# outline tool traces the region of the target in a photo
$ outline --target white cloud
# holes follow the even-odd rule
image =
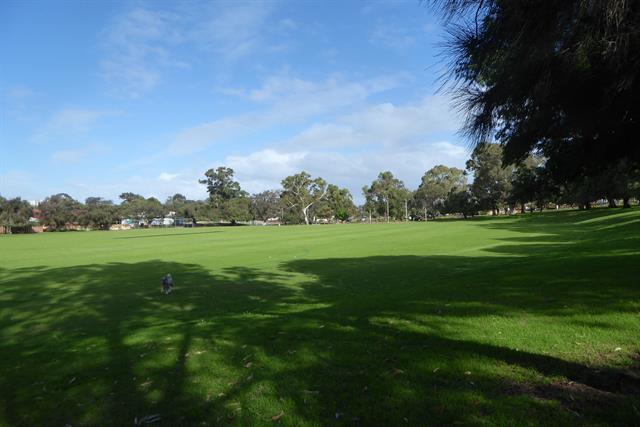
[[[357,202],[362,202],[361,188],[376,178],[379,172],[389,170],[405,182],[406,187],[415,189],[425,171],[438,164],[443,164],[463,168],[468,154],[463,148],[449,142],[441,141],[433,143],[423,143],[414,145],[348,152],[318,150],[288,151],[270,148],[261,150],[242,156],[228,156],[222,163],[233,168],[236,173],[236,178],[247,191],[256,192],[279,187],[282,179],[287,176],[304,170],[315,176],[321,176],[332,183],[349,188]]]
[[[117,18],[107,30],[104,36],[104,43],[108,54],[101,64],[103,76],[111,86],[112,93],[126,97],[135,98],[153,89],[162,80],[162,71],[167,67],[185,67],[189,65],[174,58],[171,52],[171,48],[181,42],[184,37],[178,24],[178,15],[164,11],[154,11],[142,8],[136,8]]]
[[[61,150],[54,152],[51,157],[53,161],[64,163],[73,163],[77,162],[81,160],[85,160],[89,157],[94,155],[103,154],[108,151],[107,147],[99,144],[91,144],[78,148],[73,149]]]
[[[37,97],[35,92],[26,86],[18,85],[9,88],[3,92],[0,101],[4,114],[18,122],[32,122],[36,119],[33,107]]]
[[[439,149],[442,154],[448,156],[452,158],[460,158],[464,157],[465,158],[469,156],[470,154],[468,150],[458,145],[453,144],[449,142],[443,141],[444,142],[439,142],[432,144]]]
[[[280,186],[280,181],[285,177],[300,171],[305,159],[309,153],[305,152],[279,152],[273,149],[264,149],[245,156],[229,156],[224,160],[224,164],[234,169],[237,178],[242,185],[247,191],[256,192]]]
[[[25,86],[16,86],[9,89],[6,93],[6,97],[13,99],[22,99],[29,98],[34,96],[34,92],[29,88]]]
[[[399,50],[408,48],[412,46],[416,43],[416,37],[414,33],[409,30],[406,26],[397,25],[385,23],[376,25],[370,35],[369,41],[376,46],[382,46],[393,49]]]
[[[440,95],[424,97],[419,103],[397,106],[391,103],[383,103],[366,107],[359,111],[341,116],[328,123],[317,123],[288,141],[289,145],[300,147],[336,147],[352,145],[397,145],[423,141],[425,137],[440,132],[449,132],[458,129],[459,120],[450,107],[448,99]]]
[[[288,50],[295,41],[291,36],[291,32],[296,30],[298,24],[290,19],[283,19],[278,22],[269,22],[278,2],[216,2],[212,3],[165,6],[161,9],[138,7],[116,17],[104,32],[102,38],[105,57],[100,63],[103,76],[113,94],[129,98],[137,98],[151,91],[161,83],[170,69],[191,67],[182,58],[186,53],[196,49],[196,55],[202,58],[209,57],[218,64],[231,64],[258,51],[277,53]]]
[[[43,190],[41,181],[37,183],[35,177],[29,172],[22,170],[9,170],[3,173],[0,173],[0,182],[2,186],[0,193],[3,197],[8,198],[19,197],[30,200],[40,197]]]
[[[313,116],[339,113],[346,109],[362,105],[369,96],[400,86],[408,77],[404,75],[393,75],[358,81],[351,81],[335,76],[320,82],[308,81],[292,77],[278,76],[268,78],[260,88],[251,91],[241,90],[227,90],[227,94],[232,93],[268,107],[262,110],[223,118],[191,127],[177,134],[174,142],[167,151],[172,154],[187,155],[200,151],[214,143],[229,142],[235,138],[252,134],[269,127],[299,122]]]
[[[209,10],[203,11],[204,19],[200,19],[196,24],[191,36],[199,44],[206,49],[214,52],[226,60],[231,61],[237,60],[250,54],[262,46],[265,40],[265,33],[268,29],[267,21],[274,9],[275,3],[271,2],[234,2],[226,4],[214,3]]]
[[[50,118],[38,129],[34,133],[32,140],[36,142],[48,142],[53,139],[64,138],[69,138],[85,134],[90,131],[99,120],[109,116],[120,114],[119,112],[113,111],[103,111],[84,109],[67,108],[58,111],[52,114]]]
[[[228,155],[220,164],[233,168],[240,183],[247,191],[256,192],[279,186],[285,176],[304,170],[350,189],[359,201],[362,186],[371,182],[380,171],[391,170],[410,187],[415,187],[425,171],[438,164],[463,167],[468,154],[465,148],[443,139],[443,135],[449,135],[459,127],[460,122],[447,97],[440,95],[427,96],[416,102],[400,104],[388,102],[368,105],[367,100],[372,95],[401,85],[406,76],[394,76],[358,81],[348,81],[336,76],[317,82],[285,76],[274,76],[266,80],[260,87],[253,90],[234,90],[229,93],[265,106],[264,110],[223,118],[190,128],[177,135],[170,152],[193,153],[215,143],[225,143],[227,147],[237,139],[263,130],[294,123],[304,127],[291,137],[274,142],[247,154]],[[307,124],[309,118],[331,117]]]
[[[166,172],[162,172],[158,177],[158,180],[166,182],[169,182],[174,180],[181,174],[171,174]]]
[[[299,27],[298,23],[293,20],[289,18],[287,18],[280,20],[279,23],[280,28],[287,30],[295,30]]]

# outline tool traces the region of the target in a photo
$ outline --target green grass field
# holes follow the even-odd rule
[[[567,211],[511,217],[401,224],[223,228],[57,233],[0,237],[0,425],[131,425],[155,420],[144,416],[160,415],[155,425],[384,425],[640,425],[640,209],[581,212]],[[171,272],[178,288],[168,296],[160,294],[160,276]]]

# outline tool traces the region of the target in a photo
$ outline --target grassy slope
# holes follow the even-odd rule
[[[640,388],[633,363],[640,350],[640,209],[550,213],[520,217],[413,224],[153,230],[9,236],[0,237],[0,424],[37,425],[129,424],[148,414],[161,414],[161,424],[272,424],[272,416],[284,413],[278,422],[284,425],[412,425],[464,423],[479,424],[640,423]],[[159,294],[160,275],[172,272],[178,288],[170,297]]]

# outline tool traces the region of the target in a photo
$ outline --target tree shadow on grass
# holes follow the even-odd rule
[[[296,260],[282,264],[276,272],[244,267],[227,268],[214,274],[200,265],[157,261],[52,268],[40,267],[0,270],[0,327],[3,355],[0,374],[1,418],[7,425],[123,425],[143,422],[156,413],[162,418],[154,425],[267,425],[282,412],[277,422],[284,425],[396,425],[501,424],[638,423],[640,386],[636,374],[610,359],[588,363],[556,350],[544,339],[575,340],[576,327],[588,329],[596,341],[606,341],[602,336],[637,323],[639,289],[635,280],[640,264],[627,229],[620,232],[620,253],[609,247],[587,258],[580,251],[560,257],[536,247],[579,238],[598,240],[598,235],[582,235],[545,228],[546,234],[527,241],[511,240],[489,249],[502,255],[497,257],[403,256]],[[159,277],[170,271],[177,280],[176,292],[166,297],[159,292]],[[505,222],[490,227],[519,227]]]

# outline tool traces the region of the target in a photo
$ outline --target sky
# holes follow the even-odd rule
[[[419,1],[240,1],[206,2],[184,1],[114,2],[30,1],[5,0],[0,6],[0,195],[36,201],[63,191],[80,200],[92,195],[116,200],[123,191],[164,199],[178,192],[196,200],[206,198],[205,187],[197,182],[210,167],[231,166],[243,189],[252,193],[279,187],[284,177],[304,170],[351,191],[356,202],[362,202],[361,188],[371,183],[381,171],[391,170],[409,188],[416,189],[424,172],[439,163],[463,168],[469,155],[467,143],[457,133],[461,121],[446,92],[439,91],[444,67],[441,45],[445,35],[438,15]]]

